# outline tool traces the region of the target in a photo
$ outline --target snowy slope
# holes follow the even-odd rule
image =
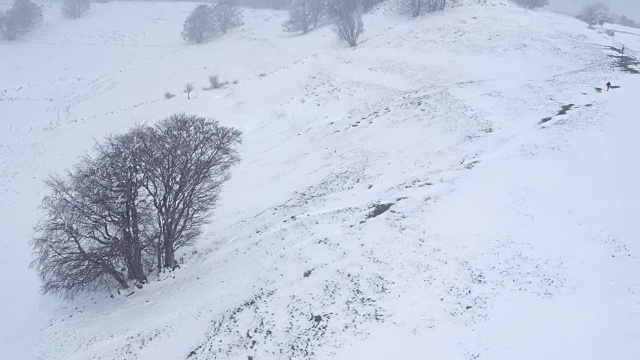
[[[624,42],[630,51],[640,52],[640,36],[618,32],[612,39],[568,17],[504,6],[464,6],[414,20],[397,16],[393,1],[365,18],[365,33],[358,49],[344,48],[327,26],[302,37],[281,32],[286,13],[246,10],[245,26],[202,46],[186,45],[180,38],[181,22],[194,4],[150,3],[94,4],[90,17],[72,22],[61,20],[55,7],[47,7],[45,29],[16,44],[0,43],[0,225],[3,231],[0,267],[0,347],[3,359],[257,359],[595,359],[635,359],[640,330],[640,244],[636,222],[640,215],[635,156],[639,151],[637,106],[640,76],[620,71],[613,48]],[[30,260],[28,242],[37,219],[43,179],[51,172],[61,172],[106,133],[124,131],[136,123],[153,122],[177,111],[210,116],[244,131],[243,162],[235,169],[208,231],[194,248],[185,251],[181,269],[126,297],[98,294],[68,302],[38,295],[38,281],[27,267]],[[203,87],[212,73],[239,83],[218,91],[197,91],[190,101],[179,92],[187,81]],[[609,81],[620,88],[598,92]],[[165,90],[180,96],[164,101]]]

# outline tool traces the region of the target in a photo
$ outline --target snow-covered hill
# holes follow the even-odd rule
[[[611,38],[568,17],[507,6],[462,6],[414,20],[398,16],[393,1],[366,17],[362,44],[354,50],[341,45],[327,26],[302,37],[281,32],[286,13],[246,10],[245,26],[202,46],[184,44],[180,37],[181,24],[193,3],[95,3],[88,18],[65,22],[55,7],[47,6],[45,28],[18,43],[0,43],[0,249],[0,358],[61,360],[90,359],[341,359],[635,359],[640,331],[640,196],[635,156],[640,152],[638,110],[640,76],[622,71],[616,50],[624,41],[627,55],[640,53],[640,34],[622,28]],[[28,265],[31,258],[28,243],[37,219],[45,176],[68,168],[95,140],[143,122],[153,122],[178,111],[213,117],[244,132],[243,160],[226,187],[211,226],[196,246],[184,253],[181,269],[126,297],[97,294],[68,302],[38,295],[38,282]],[[180,93],[185,83],[193,82],[199,90],[214,72],[235,84],[218,91],[197,91],[190,101]],[[607,80],[619,88],[602,91]],[[179,95],[165,101],[165,91]]]

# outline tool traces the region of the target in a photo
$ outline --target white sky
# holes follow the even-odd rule
[[[608,4],[613,12],[619,15],[625,15],[637,21],[640,21],[640,0],[600,0],[602,1],[594,0],[550,0],[550,4],[549,8],[554,10],[571,13],[575,13],[585,6],[595,2],[603,2]]]

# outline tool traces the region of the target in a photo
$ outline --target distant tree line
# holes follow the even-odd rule
[[[625,15],[619,16],[613,13],[612,12],[607,4],[603,3],[594,3],[587,6],[575,17],[585,22],[591,26],[598,25],[602,26],[606,23],[613,23],[629,27],[640,28],[640,23],[636,22]]]
[[[91,0],[63,0],[62,7],[62,12],[64,16],[70,19],[77,19],[83,16],[90,10],[91,4]]]
[[[0,12],[0,36],[6,40],[13,41],[26,34],[36,29],[43,21],[43,17],[42,8],[31,0],[15,0],[11,8],[4,12]],[[90,10],[91,0],[63,0],[62,5],[62,12],[65,17],[76,19],[86,14]]]
[[[533,9],[543,7],[549,4],[549,0],[513,0],[511,1],[518,5],[526,8]]]
[[[249,8],[265,9],[269,9],[280,10],[287,9],[291,3],[291,0],[238,0],[238,5]],[[194,2],[189,0],[157,0],[155,1],[174,2]],[[198,1],[198,3],[215,3],[217,0],[201,0],[203,1]],[[127,0],[125,1],[133,2],[138,1],[143,2],[149,0]]]
[[[438,11],[442,11],[446,8],[447,0],[403,0],[402,4],[406,11],[410,13],[412,17],[417,17],[424,13],[430,13]]]
[[[595,3],[585,7],[576,17],[581,20],[591,25],[603,25],[604,23],[611,22],[613,16],[607,4],[601,3]]]
[[[272,9],[279,10],[286,9],[291,5],[291,0],[239,0],[238,3],[240,6],[252,8]]]
[[[293,0],[289,8],[289,17],[283,24],[284,31],[291,32],[300,32],[305,34],[316,28],[321,23],[331,23],[335,32],[340,40],[347,42],[350,46],[355,47],[361,34],[364,30],[362,15],[383,1],[381,0]],[[403,9],[408,9],[412,16],[416,17],[425,12],[443,11],[447,4],[447,0],[402,0]]]
[[[53,293],[69,297],[81,292],[114,287],[127,288],[133,284],[140,286],[147,282],[147,275],[156,269],[177,267],[175,251],[195,241],[215,205],[223,183],[229,179],[229,169],[239,161],[237,146],[241,141],[241,133],[233,128],[222,126],[217,121],[178,113],[152,126],[139,126],[124,134],[110,136],[82,158],[80,162],[63,176],[51,176],[46,182],[48,193],[42,203],[44,215],[37,228],[37,234],[30,243],[36,255],[32,265],[38,272],[44,293]]]
[[[636,28],[640,28],[640,22],[634,21],[635,20],[629,18],[625,15],[623,15],[618,18],[617,19],[616,23],[620,24],[619,25]]]

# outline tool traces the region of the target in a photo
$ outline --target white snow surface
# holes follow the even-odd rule
[[[0,359],[78,360],[83,359],[153,360],[204,359],[461,359],[599,359],[637,359],[640,336],[640,200],[638,168],[640,76],[619,71],[610,47],[624,42],[630,54],[640,52],[640,31],[618,27],[614,38],[563,15],[526,10],[506,5],[456,7],[415,20],[398,15],[393,1],[365,16],[365,32],[356,50],[343,46],[327,25],[301,37],[281,31],[286,12],[245,10],[246,25],[203,45],[186,45],[180,37],[181,24],[194,3],[95,3],[89,16],[72,22],[62,19],[56,6],[45,5],[46,26],[17,43],[0,42],[0,285]],[[184,251],[180,270],[162,276],[130,295],[91,294],[67,301],[39,294],[37,276],[27,267],[32,258],[28,244],[40,214],[38,207],[44,192],[43,180],[51,173],[61,173],[107,134],[122,132],[138,123],[152,123],[178,111],[207,116],[243,130],[242,163],[235,169],[210,224],[195,246]],[[237,83],[216,91],[199,91],[213,73]],[[394,204],[376,218],[369,216],[376,204]],[[188,81],[198,88],[189,101],[181,90]],[[597,92],[608,81],[619,88]],[[565,115],[555,115],[567,104],[575,104]],[[163,100],[165,90],[179,96]]]

